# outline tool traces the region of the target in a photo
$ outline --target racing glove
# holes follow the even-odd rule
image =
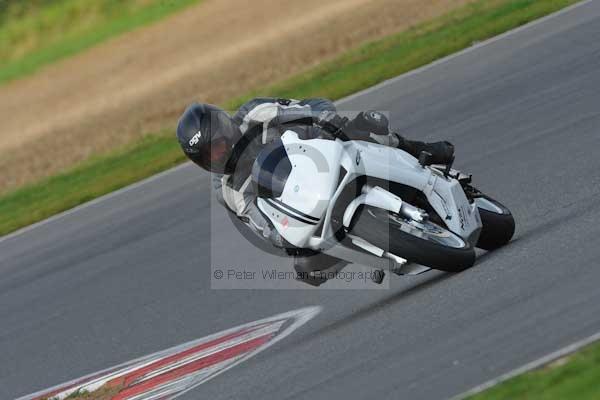
[[[336,112],[332,111],[322,111],[317,117],[315,123],[318,126],[326,132],[330,133],[331,135],[335,136],[341,131],[342,131],[348,122],[348,119],[344,117],[340,117]]]
[[[390,124],[388,118],[383,113],[376,111],[368,111],[366,112],[361,112],[352,120],[346,126],[345,132],[349,134],[358,133],[371,133],[375,135],[390,135],[389,126]]]

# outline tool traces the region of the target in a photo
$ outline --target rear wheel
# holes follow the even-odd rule
[[[475,252],[473,247],[466,241],[452,232],[430,221],[417,222],[379,208],[365,205],[358,209],[349,232],[366,240],[372,244],[391,253],[416,263],[440,270],[451,272],[458,272],[471,267],[475,261]]]
[[[482,230],[476,246],[485,250],[493,250],[505,245],[510,241],[514,234],[515,230],[515,221],[510,211],[502,204],[488,196],[482,194],[474,199],[475,204],[477,205],[482,222]]]

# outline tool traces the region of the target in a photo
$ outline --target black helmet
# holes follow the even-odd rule
[[[227,113],[214,105],[194,103],[187,108],[178,122],[177,137],[182,148],[187,157],[205,170],[218,173],[225,173],[227,163],[231,157],[234,145],[241,139],[242,135],[240,130]]]

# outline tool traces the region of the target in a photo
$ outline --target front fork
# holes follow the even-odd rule
[[[359,206],[364,205],[369,205],[399,214],[414,221],[421,222],[425,221],[428,217],[427,212],[401,200],[401,198],[386,190],[378,186],[372,187],[364,184],[361,195],[354,199],[347,207],[343,216],[343,225],[347,228],[349,228],[355,213]]]

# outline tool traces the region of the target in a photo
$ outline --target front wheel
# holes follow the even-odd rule
[[[510,241],[514,234],[515,230],[515,221],[510,211],[502,204],[488,196],[483,194],[473,199],[478,208],[482,223],[482,230],[478,241],[476,247],[486,250],[493,250],[505,245]]]
[[[350,233],[366,240],[372,244],[389,252],[413,262],[443,271],[454,272],[459,272],[471,267],[475,261],[475,251],[471,244],[452,232],[430,221],[420,223],[382,209],[365,205],[358,209],[353,219],[353,223],[350,228]]]

